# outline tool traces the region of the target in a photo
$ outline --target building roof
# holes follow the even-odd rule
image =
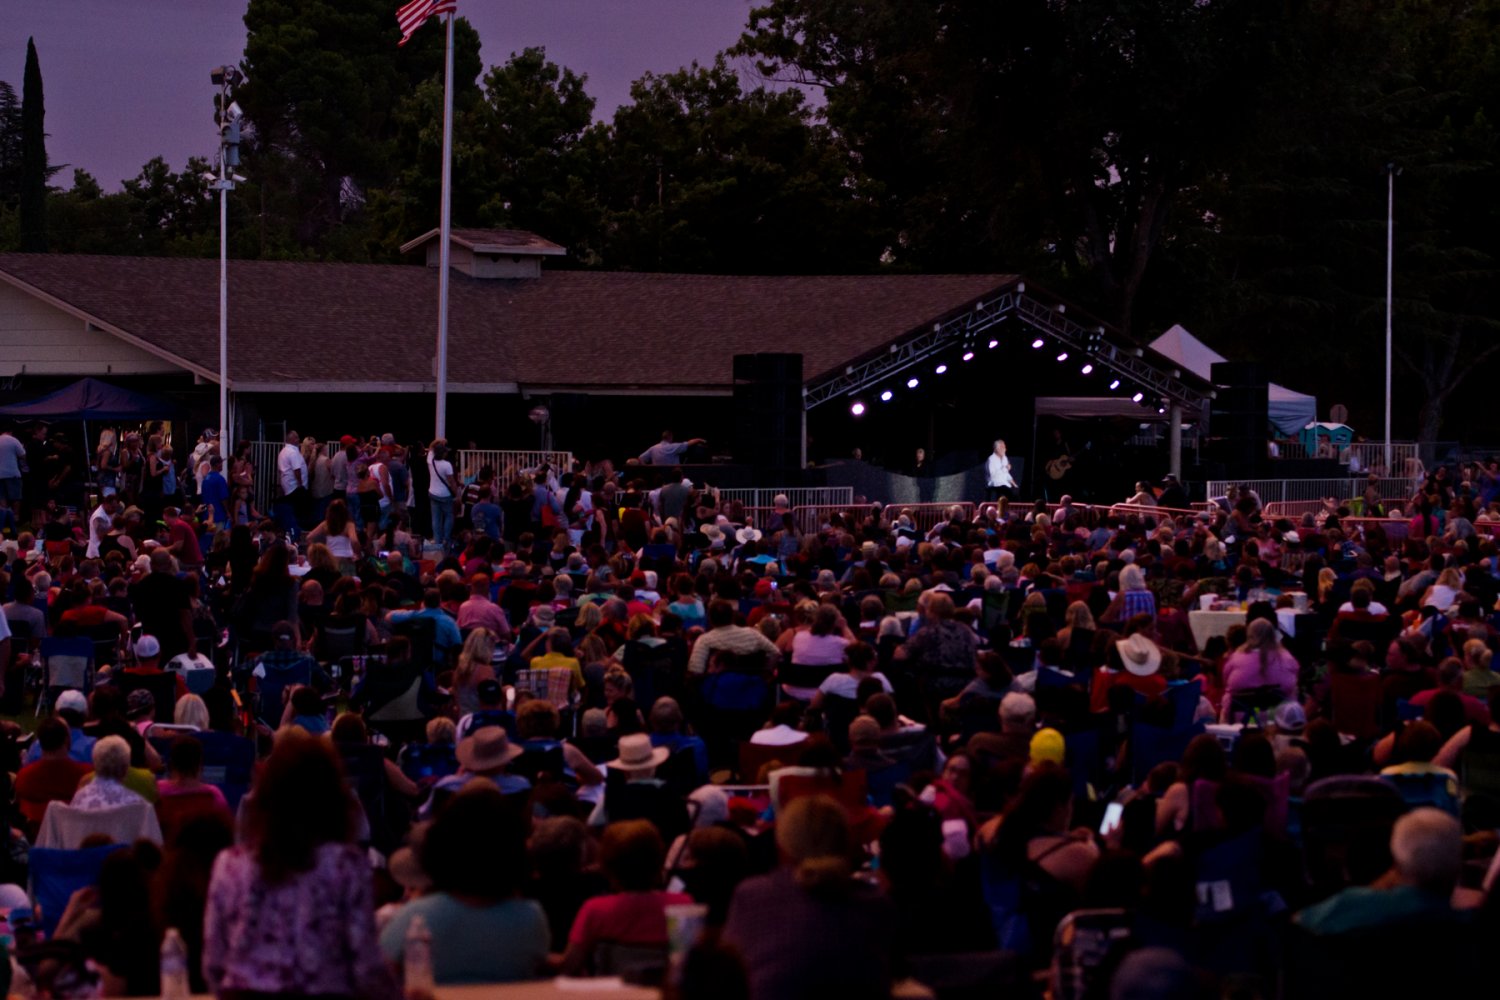
[[[731,385],[733,354],[800,351],[809,380],[967,307],[1017,279],[1004,275],[719,276],[556,270],[536,279],[480,280],[454,272],[451,277],[449,376],[454,391],[513,388],[720,390]],[[229,367],[231,384],[242,390],[287,391],[344,385],[415,387],[432,383],[438,274],[426,266],[260,261],[229,262]],[[218,368],[218,261],[211,259],[143,258],[107,256],[0,254],[0,279],[212,379]]]
[[[559,256],[567,254],[565,248],[531,232],[512,229],[478,229],[456,228],[450,231],[451,241],[476,253],[497,254]],[[436,228],[402,245],[401,252],[407,253],[437,238],[440,231]]]

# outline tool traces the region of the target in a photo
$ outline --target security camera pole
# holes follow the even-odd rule
[[[214,178],[210,188],[220,192],[219,349],[219,428],[221,455],[231,439],[228,410],[228,314],[227,245],[227,193],[235,187],[236,176],[231,170],[240,163],[239,149],[242,112],[231,98],[231,89],[243,80],[242,75],[234,65],[224,65],[211,70],[211,81],[220,91],[216,100],[215,122],[220,136],[218,177]]]

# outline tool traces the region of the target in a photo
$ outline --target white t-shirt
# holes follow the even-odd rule
[[[278,455],[278,469],[281,488],[284,495],[289,495],[299,488],[307,485],[307,466],[299,448],[291,444],[286,444]]]
[[[89,520],[89,538],[86,553],[86,558],[98,558],[100,545],[103,537],[107,534],[112,525],[112,518],[105,510],[102,504],[91,513]]]
[[[819,685],[818,690],[825,695],[841,697],[853,700],[857,697],[858,689],[860,682],[847,672],[841,672],[829,676]],[[888,694],[893,693],[892,685],[883,673],[877,671],[869,675],[880,682],[884,692]]]
[[[429,495],[437,499],[451,499],[453,495],[447,481],[454,476],[453,465],[445,459],[434,459],[430,454],[427,459],[430,474]]]

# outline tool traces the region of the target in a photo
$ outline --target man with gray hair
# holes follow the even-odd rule
[[[1392,871],[1372,886],[1353,886],[1301,911],[1295,919],[1306,930],[1317,935],[1334,935],[1397,925],[1414,925],[1421,921],[1452,916],[1451,896],[1458,884],[1462,864],[1463,834],[1459,820],[1436,808],[1424,807],[1412,810],[1395,821],[1391,837]]]

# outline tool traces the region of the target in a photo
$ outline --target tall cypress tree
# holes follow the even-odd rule
[[[43,84],[34,39],[29,38],[23,84],[22,113],[20,201],[19,205],[20,249],[24,252],[46,253],[47,156],[45,146]]]

